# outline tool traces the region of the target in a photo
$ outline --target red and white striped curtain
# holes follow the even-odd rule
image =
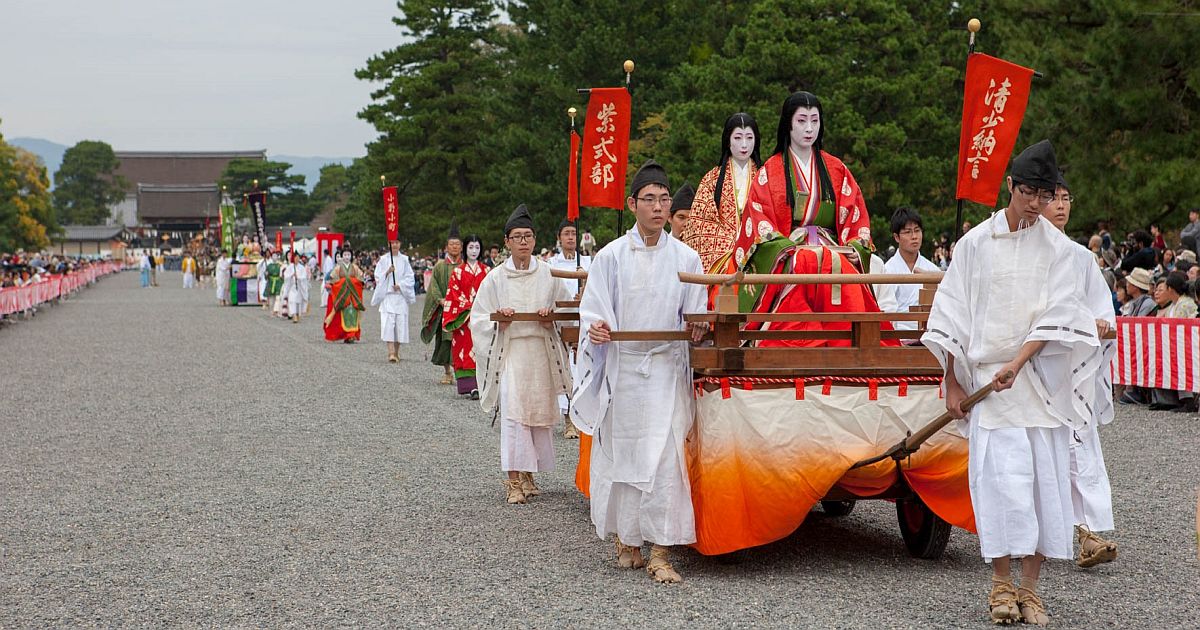
[[[1159,318],[1151,317],[1117,317],[1117,351],[1111,367],[1114,384],[1184,391],[1200,392],[1200,319]]]

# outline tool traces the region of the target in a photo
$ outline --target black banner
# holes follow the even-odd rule
[[[255,192],[247,194],[247,203],[250,209],[254,225],[255,235],[264,253],[270,245],[265,231],[266,225],[265,217],[266,207],[267,193],[263,191],[261,192]]]

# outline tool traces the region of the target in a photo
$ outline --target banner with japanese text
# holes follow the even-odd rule
[[[235,207],[229,200],[225,200],[219,207],[219,211],[221,242],[221,249],[227,252],[232,256],[235,251],[235,219],[236,221]]]
[[[1021,125],[1028,101],[1033,70],[987,55],[977,53],[969,56],[967,63],[959,154],[956,197],[994,207]]]
[[[590,97],[584,124],[582,176],[579,195],[579,205],[589,207],[604,207],[620,210],[624,208],[625,190],[625,177],[627,169],[630,128],[631,102],[630,94],[626,88],[595,88],[590,91]]]
[[[387,239],[389,242],[398,240],[398,190],[396,186],[387,186],[382,188],[382,195],[384,211],[384,217]]]
[[[260,246],[264,249],[269,246],[269,241],[265,231],[266,227],[265,217],[267,194],[265,191],[249,193],[246,197],[246,203],[250,210],[256,238]]]

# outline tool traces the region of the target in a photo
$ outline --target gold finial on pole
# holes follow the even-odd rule
[[[386,186],[386,176],[384,175],[380,175],[380,177],[381,187]]]
[[[257,189],[259,185],[259,181],[258,179],[254,179],[253,181],[253,185],[255,189]]]
[[[970,33],[969,44],[973,52],[976,39],[976,35],[981,29],[981,21],[977,18],[973,18],[968,21],[967,28]]]
[[[628,86],[631,80],[631,75],[635,69],[635,64],[633,60],[627,59],[623,64],[623,68],[626,74],[626,82]]]
[[[575,125],[575,121],[577,114],[577,109],[573,106],[567,109],[567,113],[570,119],[570,127],[573,132]]]

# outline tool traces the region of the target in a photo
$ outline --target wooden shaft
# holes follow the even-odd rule
[[[580,269],[572,270],[559,269],[551,268],[551,273],[552,277],[563,279],[586,280],[588,276],[588,272]]]
[[[915,433],[908,436],[881,454],[855,463],[851,468],[852,470],[873,464],[888,458],[901,459],[918,450],[922,444],[955,419],[947,410]],[[981,400],[991,394],[994,390],[994,384],[990,382],[966,398],[961,404],[962,411],[967,412]]]
[[[939,284],[945,273],[939,272],[928,272],[908,274],[698,274],[679,272],[678,275],[681,282],[692,284],[715,285],[722,285],[731,283],[759,285],[784,284],[806,285],[829,284]]]

